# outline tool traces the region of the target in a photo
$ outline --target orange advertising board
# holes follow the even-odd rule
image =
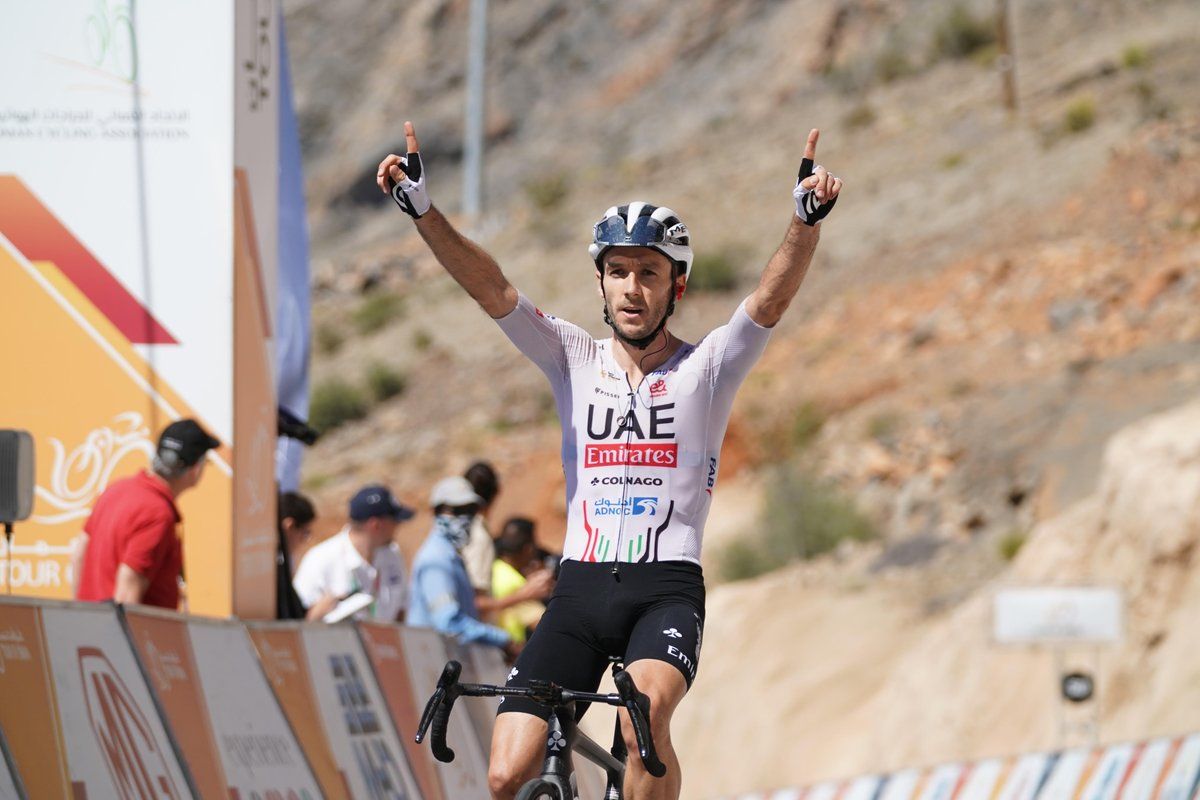
[[[158,614],[148,609],[126,610],[124,617],[125,624],[151,686],[194,777],[197,790],[203,798],[223,798],[226,794],[226,780],[214,739],[211,722],[202,694],[200,680],[186,626],[178,617]]]
[[[308,672],[307,661],[298,625],[287,623],[268,626],[250,624],[249,633],[269,682],[309,762],[325,796],[330,800],[350,800],[351,796],[345,774],[338,767],[322,724],[313,694],[313,685]]]
[[[423,707],[423,700],[417,696],[404,656],[399,626],[362,620],[356,626],[385,699],[416,779],[426,800],[442,800],[444,796],[432,755],[427,745],[418,745],[414,739]]]
[[[0,695],[5,699],[0,704],[0,726],[6,731],[19,731],[21,735],[9,741],[10,752],[15,766],[31,797],[68,800],[71,795],[55,693],[49,678],[50,670],[44,642],[39,609],[32,603],[9,599],[0,601]]]

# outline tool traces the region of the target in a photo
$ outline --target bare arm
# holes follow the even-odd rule
[[[805,277],[820,236],[819,227],[805,225],[794,214],[783,242],[771,258],[763,272],[758,286],[747,300],[746,311],[754,322],[765,327],[772,327],[777,324],[790,304]]]
[[[115,579],[113,598],[115,602],[128,604],[133,603],[140,603],[149,584],[149,580],[124,563],[120,563]]]
[[[415,221],[418,231],[442,266],[492,318],[501,318],[511,312],[518,303],[518,292],[506,278],[493,258],[475,243],[463,236],[436,207],[431,207],[427,213]]]
[[[411,210],[418,231],[442,266],[481,306],[493,318],[504,317],[516,307],[518,300],[517,290],[509,283],[493,258],[479,246],[462,235],[437,208],[430,205],[427,211]],[[395,184],[406,180],[401,157],[392,153],[382,161],[377,172],[377,184],[384,193],[390,195]],[[412,122],[405,122],[407,154],[410,159],[419,152],[419,145]],[[413,166],[414,181],[420,180],[420,191],[424,192],[424,175],[418,166]]]
[[[78,599],[82,576],[82,570],[90,538],[87,532],[82,531],[70,541],[71,551],[69,557],[73,586],[72,591],[74,597]]]
[[[807,225],[794,213],[783,242],[765,267],[758,286],[747,300],[746,311],[754,322],[765,327],[772,327],[779,322],[798,290],[807,272],[820,237],[819,225]],[[813,174],[801,182],[804,189],[811,190],[820,204],[831,205],[840,193],[842,182],[818,164],[813,170]],[[803,158],[814,161],[819,131],[814,128],[809,135]]]

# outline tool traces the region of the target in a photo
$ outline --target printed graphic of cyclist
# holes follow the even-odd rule
[[[631,753],[625,788],[626,798],[679,798],[682,774],[668,734],[671,716],[693,681],[699,661],[705,594],[700,558],[702,534],[718,472],[719,456],[733,398],[801,284],[819,240],[819,222],[832,210],[843,183],[814,161],[819,131],[810,132],[793,195],[796,208],[781,245],[765,266],[758,285],[726,323],[692,345],[672,335],[666,323],[685,292],[694,258],[688,228],[673,210],[641,201],[609,208],[595,226],[589,251],[611,338],[596,341],[580,327],[542,312],[510,283],[490,255],[455,229],[430,201],[414,125],[405,122],[407,155],[388,155],[378,167],[377,182],[415,222],[416,228],[439,262],[550,381],[563,427],[568,523],[560,579],[543,618],[512,671],[508,686],[527,686],[533,678],[594,692],[611,656],[622,656],[639,689],[651,697],[651,731],[668,774],[656,779],[644,771],[627,718],[622,727]],[[541,706],[512,697],[501,704],[492,742],[488,782],[495,798],[510,798],[541,765],[547,729]]]

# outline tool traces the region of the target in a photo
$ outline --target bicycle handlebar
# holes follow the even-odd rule
[[[640,757],[648,773],[657,778],[664,777],[666,768],[657,756],[649,726],[650,710],[650,700],[645,694],[638,691],[631,676],[624,669],[614,673],[614,679],[621,702],[628,712],[634,731]]]
[[[455,756],[454,751],[446,745],[446,736],[449,716],[456,700],[462,692],[462,685],[457,682],[462,668],[459,662],[452,660],[445,665],[434,692],[424,710],[415,739],[418,744],[423,741],[426,733],[432,723],[432,734],[431,749],[437,759],[445,763],[453,762]]]
[[[657,756],[649,723],[651,707],[650,699],[637,689],[632,677],[624,669],[614,673],[614,680],[618,690],[618,694],[599,694],[566,690],[548,682],[528,688],[516,688],[476,684],[458,683],[462,668],[459,662],[452,660],[447,662],[421,717],[415,739],[418,744],[423,742],[427,732],[432,731],[431,750],[437,760],[448,763],[455,759],[454,751],[445,744],[449,717],[458,696],[524,696],[553,708],[568,702],[596,702],[625,708],[629,714],[638,746],[639,755],[648,773],[657,778],[665,776],[666,768]]]

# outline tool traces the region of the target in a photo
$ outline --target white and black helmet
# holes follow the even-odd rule
[[[598,268],[601,268],[603,255],[610,247],[635,246],[652,248],[662,253],[683,271],[685,279],[690,278],[693,256],[688,229],[672,209],[640,201],[636,201],[625,205],[610,207],[593,229],[593,241],[589,248],[589,254]]]

